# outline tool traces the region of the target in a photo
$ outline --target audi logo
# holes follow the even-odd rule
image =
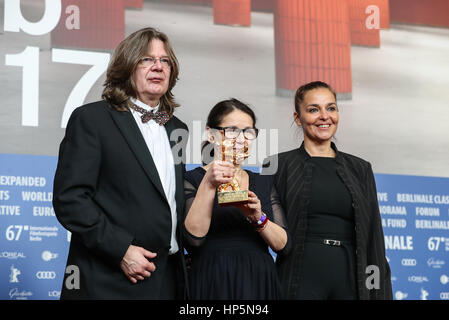
[[[449,292],[441,292],[440,295],[440,299],[445,300],[449,300]]]
[[[56,277],[56,273],[53,271],[38,271],[36,274],[37,279],[55,279]]]
[[[416,259],[407,259],[405,258],[401,260],[401,264],[404,266],[416,266],[417,264],[417,263]]]

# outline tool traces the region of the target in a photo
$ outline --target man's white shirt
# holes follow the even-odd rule
[[[169,140],[165,127],[157,123],[152,119],[146,123],[142,123],[141,118],[142,114],[132,109],[131,110],[132,114],[143,136],[157,169],[164,191],[170,207],[172,223],[171,240],[169,254],[173,254],[177,252],[179,248],[176,238],[177,219],[175,193],[176,191],[176,182],[174,162]],[[153,108],[138,100],[131,97],[131,102],[147,111],[158,111],[159,105]]]

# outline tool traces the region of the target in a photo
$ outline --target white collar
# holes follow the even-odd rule
[[[131,102],[140,107],[146,110],[146,111],[150,111],[157,112],[160,105],[160,103],[155,107],[154,108],[146,104],[139,100],[132,97],[130,97]]]

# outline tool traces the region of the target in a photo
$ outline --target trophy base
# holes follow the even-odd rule
[[[237,191],[232,191],[218,192],[218,202],[220,206],[243,204],[248,202],[248,190],[241,190]]]

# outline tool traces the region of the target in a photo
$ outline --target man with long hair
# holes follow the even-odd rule
[[[177,144],[186,144],[187,135],[176,136],[174,140],[169,138],[181,131],[187,134],[187,126],[172,114],[179,105],[175,102],[172,90],[176,83],[179,71],[178,62],[167,36],[154,28],[146,28],[135,32],[122,41],[116,49],[109,65],[101,101],[79,107],[72,114],[68,123],[65,136],[60,145],[59,159],[54,182],[54,198],[53,203],[56,215],[61,224],[72,233],[67,265],[77,265],[80,275],[79,288],[70,289],[63,283],[61,299],[167,299],[182,298],[186,291],[182,284],[185,278],[185,265],[181,240],[178,233],[184,205],[183,174],[185,170],[182,148],[173,148]],[[172,153],[172,148],[181,152]]]

